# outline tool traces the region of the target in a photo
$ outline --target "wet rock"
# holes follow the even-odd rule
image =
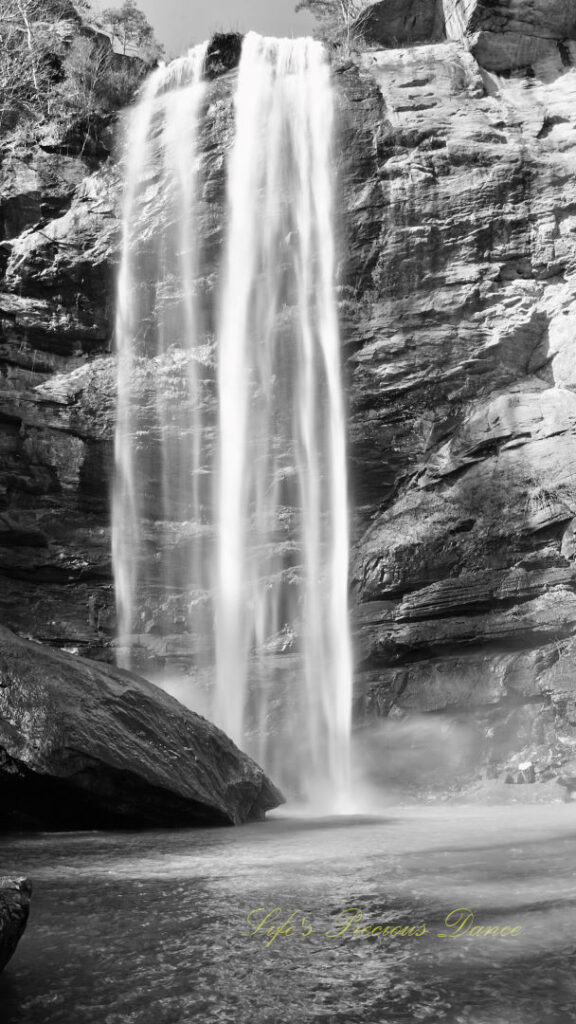
[[[51,829],[56,828],[177,827],[235,824],[263,818],[266,811],[282,802],[283,797],[254,762],[238,750],[225,734],[153,685],[136,676],[37,645],[0,628],[0,788],[3,828]]]
[[[464,650],[459,653],[433,652],[415,662],[409,648],[403,665],[386,665],[359,674],[356,698],[356,716],[366,723],[377,717],[429,715],[436,721],[461,720],[479,736],[476,763],[497,766],[499,773],[508,773],[514,779],[520,764],[531,761],[538,779],[556,777],[560,771],[570,772],[568,755],[576,742],[576,680],[573,672],[574,640],[570,637],[564,641],[526,650],[496,652],[492,647]]]
[[[240,33],[217,33],[211,37],[205,60],[205,73],[208,78],[215,78],[224,73],[237,67],[240,59],[243,37]]]
[[[32,889],[30,882],[25,878],[16,879],[4,877],[0,877],[0,972],[4,969],[14,954],[17,946],[25,930],[29,914],[30,901]]]

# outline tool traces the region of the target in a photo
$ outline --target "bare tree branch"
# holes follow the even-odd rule
[[[29,21],[25,6],[22,0],[17,0],[17,5],[25,26],[28,43],[28,47],[31,59],[31,71],[35,89],[38,93],[38,83],[35,65],[35,59],[33,39]]]

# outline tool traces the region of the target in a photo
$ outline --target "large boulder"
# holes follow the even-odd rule
[[[31,886],[28,880],[24,878],[17,879],[5,877],[0,877],[0,972],[4,969],[16,950],[17,945],[26,927],[29,911],[31,892]]]
[[[441,5],[437,0],[378,0],[367,5],[358,18],[355,24],[355,32],[361,35],[369,42],[391,47],[408,46],[418,42],[436,40],[443,37],[443,15]]]
[[[0,828],[43,828],[175,827],[235,824],[263,818],[266,812],[284,800],[259,767],[214,726],[153,685],[131,674],[46,648],[0,628],[0,800],[3,812]]]
[[[477,0],[443,0],[447,38],[466,40],[479,63],[487,70],[501,72],[538,65],[544,66],[552,64],[559,55],[564,64],[574,63],[576,32],[576,0],[515,0],[492,0],[488,3]]]

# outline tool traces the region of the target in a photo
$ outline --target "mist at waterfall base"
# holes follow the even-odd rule
[[[351,646],[347,599],[349,540],[345,415],[336,296],[334,153],[335,115],[329,68],[322,45],[310,39],[276,40],[250,33],[244,40],[235,90],[231,139],[222,176],[222,197],[214,195],[206,121],[209,96],[204,74],[208,44],[152,73],[127,124],[122,248],[117,311],[118,391],[113,508],[113,556],[118,616],[118,662],[124,667],[135,667],[220,726],[266,769],[289,797],[334,810],[349,806],[352,684]],[[222,223],[214,227],[215,200],[223,205]],[[214,233],[221,237],[215,258]]]
[[[394,716],[374,721],[359,727],[353,735],[351,752],[352,772],[358,810],[363,813],[383,813],[392,805],[420,799],[434,799],[434,794],[446,797],[457,781],[467,778],[471,781],[479,775],[482,762],[482,732],[474,721],[465,722],[448,716],[438,716],[412,713],[406,716]]]

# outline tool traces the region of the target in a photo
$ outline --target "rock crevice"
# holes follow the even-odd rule
[[[573,0],[479,3],[473,0],[397,3],[372,3],[362,26],[369,44],[360,57],[334,68],[340,121],[338,153],[341,223],[340,314],[349,401],[349,440],[354,533],[353,583],[358,706],[402,712],[481,706],[504,706],[512,675],[528,703],[551,695],[545,734],[576,738],[569,658],[575,628],[576,484],[576,4]],[[117,259],[120,173],[110,161],[93,174],[74,156],[48,152],[43,144],[1,155],[6,172],[0,195],[0,448],[0,569],[3,579],[0,613],[7,626],[53,644],[109,659],[114,627],[108,516],[114,410],[113,277]],[[207,260],[198,286],[211,310],[222,235],[226,155],[232,132],[235,40],[216,46],[202,130],[204,186],[200,243]],[[173,649],[183,658],[199,639],[179,636],[175,610],[172,636],[163,644],[155,634],[156,610],[150,595],[142,644],[160,669]],[[540,743],[538,717],[525,712],[521,735]],[[150,400],[145,367],[141,367],[142,402]],[[160,367],[170,385],[173,367]],[[562,669],[548,663],[558,651]]]

